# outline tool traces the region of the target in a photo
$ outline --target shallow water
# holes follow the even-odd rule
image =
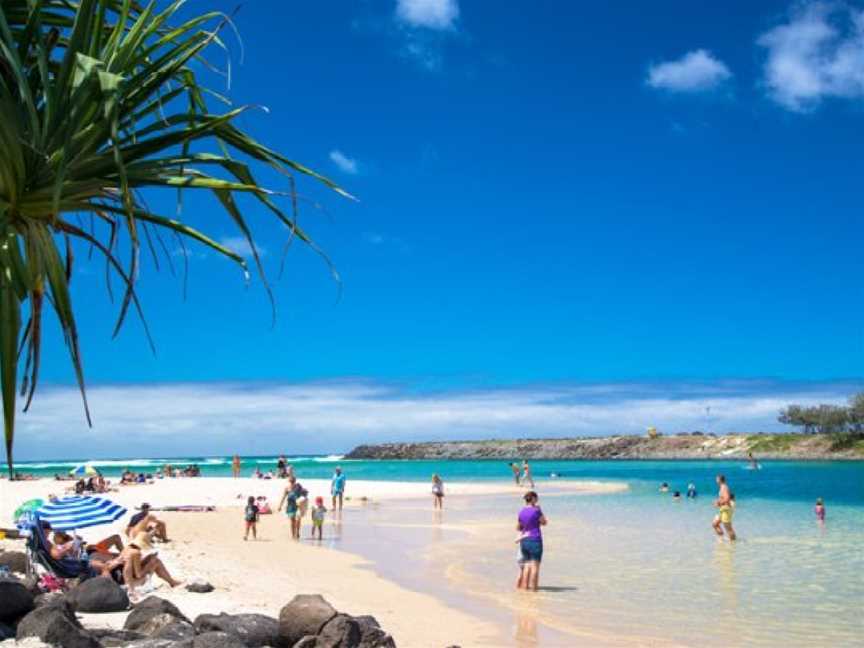
[[[342,537],[340,547],[370,557],[381,574],[414,589],[432,592],[451,603],[498,622],[512,646],[678,645],[691,646],[861,646],[864,628],[864,505],[834,503],[836,493],[827,496],[828,514],[825,526],[817,524],[812,509],[814,493],[833,493],[820,477],[826,466],[784,466],[782,471],[799,485],[785,484],[769,465],[756,476],[744,470],[729,477],[738,501],[734,522],[740,538],[736,544],[717,541],[709,525],[715,512],[706,486],[697,500],[674,502],[670,495],[657,493],[657,481],[631,480],[628,492],[602,495],[549,495],[540,501],[550,521],[545,533],[545,551],[541,582],[545,589],[536,595],[513,592],[516,573],[515,517],[520,501],[510,497],[452,498],[443,514],[431,512],[431,502],[390,503],[351,514],[364,518],[345,523],[373,525],[374,534]],[[846,499],[862,493],[862,468],[846,463],[834,486],[854,489]],[[675,488],[677,465],[666,462],[667,479]],[[750,496],[751,492],[771,493],[785,490],[785,498]]]

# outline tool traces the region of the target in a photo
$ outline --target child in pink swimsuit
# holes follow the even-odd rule
[[[823,523],[825,520],[826,510],[824,506],[822,498],[817,498],[816,503],[814,510],[818,522]]]

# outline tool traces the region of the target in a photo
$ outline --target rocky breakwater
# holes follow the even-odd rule
[[[0,579],[0,641],[4,646],[82,648],[397,648],[394,639],[370,616],[352,616],[338,611],[319,595],[298,595],[282,607],[277,618],[259,614],[203,614],[190,621],[175,604],[153,595],[132,606],[124,589],[106,577],[88,579],[65,593],[43,594],[32,581],[11,576]],[[123,629],[88,628],[82,624],[75,612],[117,612],[128,610]]]
[[[750,452],[762,458],[803,459],[864,459],[864,448],[861,444],[846,448],[837,448],[832,445],[832,439],[826,435],[779,434],[739,434],[717,435],[696,432],[650,438],[646,436],[625,435],[587,438],[532,439],[428,442],[424,443],[392,443],[358,446],[346,455],[347,459],[401,460],[406,459],[487,459],[508,460],[531,459],[537,460],[584,459],[709,459],[746,458]]]

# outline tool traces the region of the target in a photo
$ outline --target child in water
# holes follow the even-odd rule
[[[244,536],[244,541],[248,540],[249,531],[252,530],[253,539],[257,539],[257,523],[259,515],[259,510],[254,497],[249,495],[244,513],[245,524],[246,528]]]
[[[825,521],[826,510],[822,499],[821,497],[816,499],[816,504],[814,510],[817,520],[822,525]]]
[[[432,483],[433,505],[435,509],[443,509],[444,488],[442,480],[438,474],[433,474],[432,479]]]
[[[315,497],[315,506],[311,509],[312,527],[312,536],[313,540],[317,535],[318,541],[322,540],[323,534],[323,524],[327,510],[324,506],[323,501],[323,497]]]

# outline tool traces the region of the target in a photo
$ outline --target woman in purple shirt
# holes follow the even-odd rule
[[[517,530],[520,534],[519,539],[521,555],[521,570],[517,585],[518,589],[537,591],[538,587],[540,563],[542,559],[543,548],[541,526],[547,525],[547,520],[538,504],[538,497],[536,492],[530,491],[524,495],[525,505],[518,515]]]

